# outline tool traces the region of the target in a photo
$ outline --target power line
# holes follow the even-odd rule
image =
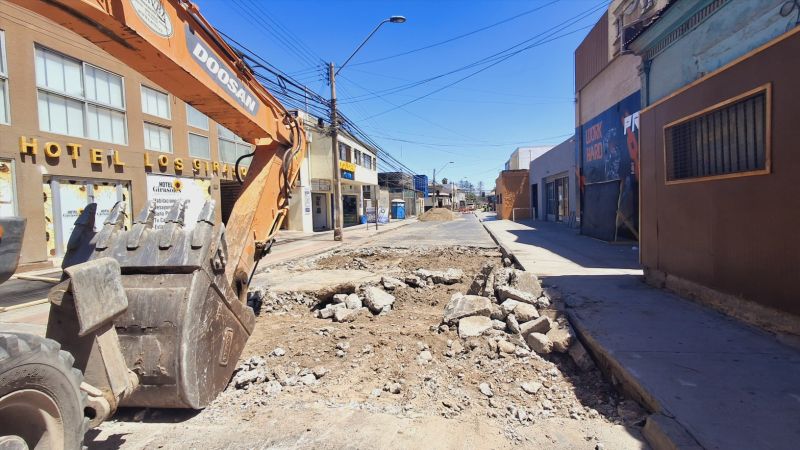
[[[543,42],[542,39],[548,38],[582,20],[598,11],[607,7],[607,1],[602,3],[567,19],[558,24],[539,33],[512,46],[452,70],[420,80],[406,84],[378,91],[377,94],[392,94],[416,87],[447,76],[485,64],[489,64],[494,65],[531,48],[541,45],[550,41]],[[342,100],[343,103],[350,103],[358,101],[363,101],[371,96],[364,95],[359,98],[355,98]],[[585,27],[558,37],[563,37],[586,28]],[[536,41],[518,50],[514,50],[532,41]]]

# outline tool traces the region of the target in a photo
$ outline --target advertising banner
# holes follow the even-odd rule
[[[585,123],[580,128],[580,160],[582,203],[583,210],[581,227],[584,234],[607,240],[616,240],[622,230],[633,238],[638,239],[638,216],[639,126],[640,92],[637,91]]]
[[[389,208],[384,207],[380,207],[378,208],[377,217],[377,222],[380,224],[384,224],[389,223]]]
[[[60,204],[59,212],[61,229],[56,231],[62,236],[62,244],[61,253],[66,252],[66,246],[74,228],[74,224],[78,217],[89,202],[88,197],[88,186],[82,182],[70,180],[59,181],[58,187]]]
[[[368,223],[376,223],[377,219],[377,212],[375,207],[373,206],[366,206],[365,209]]]
[[[147,174],[147,183],[148,201],[156,200],[154,228],[160,228],[165,222],[168,213],[175,201],[189,201],[185,213],[185,230],[193,228],[206,200],[211,199],[211,180],[207,179],[191,178]]]

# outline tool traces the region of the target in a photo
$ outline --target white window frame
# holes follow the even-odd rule
[[[11,114],[9,92],[9,85],[7,65],[7,56],[5,38],[5,31],[0,28],[0,81],[3,81],[3,92],[4,104],[2,105],[5,109],[6,120],[4,121],[0,120],[0,124],[9,125],[11,124]]]
[[[92,64],[86,62],[45,46],[34,44],[34,66],[36,66],[37,51],[43,51],[55,53],[66,59],[70,59],[80,64],[81,68],[82,97],[54,90],[40,85],[35,80],[37,92],[37,109],[39,93],[60,97],[82,103],[83,119],[83,134],[79,136],[70,135],[41,129],[41,122],[39,125],[41,131],[54,134],[77,137],[101,142],[105,142],[117,145],[123,145],[127,146],[129,143],[129,136],[127,120],[127,104],[125,96],[125,78],[121,75]],[[121,84],[121,98],[122,104],[121,108],[116,106],[105,104],[97,101],[89,100],[86,96],[86,67],[91,67],[95,69],[112,75],[120,78]],[[89,109],[90,106],[121,113],[123,117],[123,142],[112,142],[97,138],[90,137],[88,131]]]
[[[210,137],[199,133],[192,132],[188,132],[189,137],[187,138],[187,142],[188,152],[190,156],[197,158],[206,159],[211,160],[211,142]],[[196,155],[192,153],[191,140],[191,135],[199,136],[206,139],[208,143],[208,156],[202,156]]]
[[[167,120],[171,120],[171,106],[170,97],[169,93],[151,87],[141,83],[140,88],[140,92],[142,99],[142,113],[145,114]],[[143,99],[145,90],[149,90],[162,95],[166,96],[166,101],[167,109],[166,116],[163,116],[149,112],[145,111],[144,98]]]
[[[195,108],[191,105],[185,102],[186,117],[187,125],[190,127],[205,131],[209,131],[210,126],[209,125],[210,122],[208,116],[203,113]],[[206,119],[206,123],[205,127],[200,127],[189,122],[189,114],[190,108],[195,110],[199,112],[204,115]]]
[[[153,151],[170,154],[174,153],[174,141],[172,132],[172,128],[169,126],[153,122],[143,121],[143,138],[147,125],[150,125],[159,128],[167,129],[169,134],[169,151],[165,151],[160,149],[156,149],[148,148],[148,140],[144,138],[143,146],[145,150]]]
[[[236,164],[236,159],[245,154],[253,153],[253,146],[234,133],[228,130],[221,125],[217,123],[218,145],[217,151],[219,160],[225,163]],[[237,157],[232,161],[225,160],[222,155],[220,142],[222,141],[232,143],[237,150]],[[240,166],[249,166],[251,159],[245,158],[240,162]],[[233,134],[234,138],[223,137],[223,131],[227,131]],[[247,151],[240,154],[239,147],[247,147]]]

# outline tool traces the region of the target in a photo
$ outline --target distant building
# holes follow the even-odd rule
[[[386,190],[389,194],[389,202],[402,201],[404,204],[404,210],[405,216],[415,216],[421,212],[423,201],[423,193],[416,189],[416,175],[399,172],[382,172],[378,174],[378,183],[381,190]]]
[[[523,219],[528,219],[532,218],[532,212],[530,198],[529,171],[527,168],[518,170],[505,170],[501,172],[496,180],[496,206],[497,218],[502,220]]]
[[[536,219],[549,221],[574,223],[576,216],[576,210],[578,193],[577,172],[575,153],[575,137],[571,137],[530,162],[529,178],[531,194],[531,206]]]
[[[785,14],[787,2],[780,0],[744,1],[676,0],[650,25],[638,30],[626,47],[642,57],[641,170],[641,261],[648,281],[705,302],[744,319],[775,330],[800,335],[800,306],[796,285],[800,263],[800,242],[793,233],[800,228],[800,213],[797,206],[797,171],[800,165],[798,148],[797,101],[800,96],[800,27],[796,27],[798,10]]]
[[[527,170],[531,161],[537,157],[540,156],[552,148],[552,146],[539,146],[535,147],[519,147],[512,153],[508,161],[505,163],[504,170],[520,170],[522,169]]]
[[[290,204],[290,213],[287,219],[288,229],[302,231],[316,231],[332,229],[333,219],[333,186],[334,178],[332,146],[326,124],[318,118],[301,111],[299,113],[304,119],[308,140],[308,150],[299,181],[295,186]],[[372,205],[377,196],[378,186],[377,168],[378,162],[378,151],[343,130],[339,134],[339,169],[341,180],[342,210],[344,227],[359,224],[362,216],[366,214],[366,207]]]

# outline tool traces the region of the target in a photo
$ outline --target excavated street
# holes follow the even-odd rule
[[[453,221],[415,223],[370,239],[315,256],[264,267],[254,278],[253,286],[265,299],[256,329],[243,353],[239,369],[229,386],[210,407],[199,413],[163,410],[128,409],[86,436],[88,448],[507,448],[522,446],[535,448],[644,449],[640,432],[644,413],[636,403],[622,398],[591,363],[572,354],[575,346],[555,291],[543,295],[534,276],[505,266],[501,253],[473,215],[466,215]],[[544,335],[553,342],[537,353]],[[505,299],[508,295],[519,297],[521,302]]]

